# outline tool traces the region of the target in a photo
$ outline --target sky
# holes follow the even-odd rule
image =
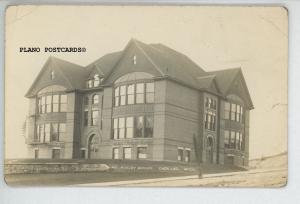
[[[161,43],[186,55],[206,71],[218,70],[236,67],[241,67],[255,108],[250,113],[250,158],[254,158],[277,154],[287,150],[287,96],[288,30],[287,11],[280,7],[273,7],[185,6],[45,6],[10,6],[6,12],[5,72],[5,158],[24,158],[27,152],[24,138],[21,133],[23,124],[26,118],[29,106],[28,101],[24,96],[46,61],[50,54],[42,52],[36,53],[27,53],[19,52],[20,47],[84,47],[88,50],[84,53],[51,53],[51,55],[80,65],[85,66],[104,55],[111,52],[122,50],[132,37],[145,43]]]

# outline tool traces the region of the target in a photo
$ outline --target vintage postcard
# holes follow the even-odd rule
[[[12,186],[113,186],[208,187],[281,187],[287,184],[287,103],[288,39],[288,10],[279,6],[152,6],[133,5],[87,6],[53,6],[19,5],[8,7],[6,11],[5,32],[5,182]]]

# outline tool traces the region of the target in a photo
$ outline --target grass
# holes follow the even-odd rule
[[[157,178],[180,176],[191,175],[191,173],[175,173],[155,172],[151,173],[147,172],[134,172],[136,173],[130,172],[86,172],[84,173],[58,173],[36,174],[19,174],[5,175],[5,179],[6,183],[10,186],[62,186],[78,184],[89,183],[111,182],[116,181],[135,180]]]

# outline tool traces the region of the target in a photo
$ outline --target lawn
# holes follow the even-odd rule
[[[154,173],[144,172],[87,172],[83,173],[56,173],[34,174],[20,174],[6,175],[5,178],[6,183],[10,186],[62,186],[78,184],[89,183],[110,182],[117,181],[136,180],[143,179],[160,178],[167,177],[180,176],[191,175],[191,173],[178,173],[152,172]]]

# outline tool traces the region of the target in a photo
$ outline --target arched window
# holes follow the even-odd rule
[[[56,85],[51,85],[53,86],[49,86],[42,89],[38,92],[37,100],[38,106],[38,113],[41,114],[55,112],[66,112],[67,110],[67,96],[65,92],[66,88],[62,86]]]
[[[92,104],[98,104],[99,102],[99,95],[97,94],[95,94],[92,99]]]
[[[133,72],[124,75],[117,79],[115,82],[116,85],[114,91],[114,105],[117,106],[129,105],[133,104],[154,103],[154,92],[155,92],[154,88],[153,75],[143,72]]]

